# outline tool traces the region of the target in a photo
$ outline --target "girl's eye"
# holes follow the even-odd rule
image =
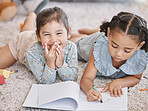
[[[44,36],[49,36],[51,34],[44,34]]]
[[[113,49],[114,48],[116,48],[118,47],[112,44]]]
[[[130,53],[132,51],[123,50],[127,53]]]
[[[61,33],[57,33],[57,35],[63,34]]]

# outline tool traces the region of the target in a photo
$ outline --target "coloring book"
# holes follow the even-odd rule
[[[120,97],[111,97],[109,91],[105,92],[106,93],[101,93],[102,97],[103,103],[101,103],[98,101],[88,102],[86,96],[82,91],[78,83],[71,81],[67,81],[65,82],[59,82],[59,83],[44,85],[46,84],[33,84],[31,88],[23,105],[23,107],[43,108],[48,109],[70,110],[81,110],[85,111],[89,110],[106,111],[127,111],[127,88],[123,88],[123,95]],[[102,88],[97,88],[99,92]]]

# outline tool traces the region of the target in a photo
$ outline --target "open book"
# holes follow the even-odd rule
[[[113,111],[126,111],[127,109],[127,88],[123,88],[123,95],[120,97],[111,97],[109,93],[110,92],[101,93],[103,99],[103,103],[97,102],[99,101],[88,102],[86,96],[80,89],[80,87],[78,83],[71,81],[67,81],[65,82],[61,82],[53,84],[47,85],[37,84],[33,84],[27,97],[23,105],[23,107],[24,107],[43,108],[48,109],[71,110],[92,110],[102,111],[103,110],[108,111],[112,110]],[[98,89],[99,91],[102,89]]]

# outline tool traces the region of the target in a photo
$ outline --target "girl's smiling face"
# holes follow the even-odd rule
[[[71,35],[67,32],[67,31],[64,25],[59,23],[55,21],[50,21],[52,22],[47,23],[43,26],[40,28],[40,32],[39,35],[37,34],[38,41],[39,41],[43,44],[41,45],[45,45],[46,42],[48,49],[50,49],[53,44],[56,43],[63,48],[64,48],[67,42],[67,37]]]
[[[131,38],[135,35],[127,35],[120,30],[116,28],[117,29],[115,29],[111,32],[109,28],[108,31],[108,46],[109,52],[111,56],[113,61],[117,63],[123,62],[130,58],[135,52],[136,51],[142,47],[144,43],[145,42],[143,42],[139,44],[140,43],[136,40],[135,40]],[[138,37],[133,37],[136,38]]]

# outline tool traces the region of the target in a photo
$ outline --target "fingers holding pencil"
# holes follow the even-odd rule
[[[99,100],[102,104],[103,103],[101,94],[100,93],[95,87],[93,84],[93,88],[95,91],[99,96],[98,97],[98,102]]]
[[[87,99],[89,102],[92,101],[100,101],[98,102],[103,103],[102,98],[102,96],[98,90],[96,89],[94,85],[93,86],[93,87],[88,90],[86,94],[87,98]]]
[[[97,92],[93,89],[93,88],[89,90],[86,95],[87,95],[87,99],[89,102],[92,101],[96,101],[96,100],[100,102],[100,98],[102,98],[101,94]]]

